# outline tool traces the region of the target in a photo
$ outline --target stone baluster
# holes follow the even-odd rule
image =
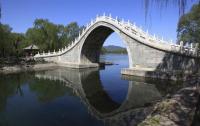
[[[130,21],[128,19],[127,23],[128,21],[128,27],[130,25]]]
[[[193,48],[193,43],[191,43],[190,46],[190,48]]]
[[[198,56],[199,47],[199,43],[196,43],[194,49],[194,55],[197,56]]]
[[[150,34],[148,32],[148,28],[146,31],[146,35]]]
[[[180,48],[179,50],[182,54],[184,50],[183,41],[180,41]]]
[[[81,36],[80,35],[80,31],[79,34],[78,38],[79,40]]]
[[[84,33],[84,27],[81,32],[83,35]]]
[[[161,41],[163,44],[164,40],[163,37],[162,35]]]
[[[106,17],[105,13],[104,11],[103,15],[104,19]]]
[[[121,23],[124,24],[124,20],[123,17]]]
[[[85,32],[85,28],[83,28],[82,33],[83,35]]]
[[[133,26],[135,29],[136,27],[136,23],[134,21]]]
[[[170,42],[171,46],[173,44],[173,40],[171,38]]]
[[[110,20],[112,17],[112,15],[110,13],[109,16]]]
[[[155,41],[156,39],[156,37],[154,33],[153,38]]]

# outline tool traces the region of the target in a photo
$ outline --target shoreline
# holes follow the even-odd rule
[[[58,67],[58,65],[54,63],[39,63],[37,64],[21,64],[9,66],[5,66],[0,68],[0,74],[8,74],[17,73],[24,72],[35,71],[39,71],[44,70],[53,69],[57,67]]]
[[[75,69],[74,68],[75,67],[71,67],[71,66],[67,64],[62,64],[50,63],[37,63],[33,64],[22,64],[10,65],[6,65],[2,67],[0,67],[0,74],[9,74],[21,72],[36,71],[47,70],[61,67],[68,68]],[[103,66],[112,65],[118,65],[111,62],[107,62],[107,61],[105,62],[101,62],[99,65],[99,67]],[[80,69],[84,68],[87,69],[91,67],[84,67],[84,66],[81,68],[82,67],[78,68],[79,70]],[[65,65],[67,66],[65,67],[64,65]],[[94,67],[96,67],[95,65]],[[77,68],[75,68],[76,70]]]

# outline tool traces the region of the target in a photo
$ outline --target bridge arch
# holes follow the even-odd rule
[[[124,33],[119,30],[121,29],[119,29],[114,25],[107,22],[98,22],[91,28],[85,36],[85,38],[82,43],[80,49],[80,53],[79,58],[80,56],[80,61],[78,62],[85,64],[93,63],[97,63],[99,62],[100,52],[101,54],[101,49],[106,39],[114,32],[120,37],[124,44],[125,44],[128,55],[129,63],[129,68],[133,67],[133,63],[132,56],[130,50],[130,46],[128,46],[128,42],[124,39]]]

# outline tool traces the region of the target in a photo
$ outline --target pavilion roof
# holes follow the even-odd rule
[[[37,46],[33,44],[31,44],[31,45],[24,48],[24,50],[39,50],[38,46]]]

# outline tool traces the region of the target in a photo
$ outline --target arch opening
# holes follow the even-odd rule
[[[129,67],[133,66],[132,65],[132,62],[130,54],[130,50],[128,49],[127,42],[124,41],[120,31],[116,28],[112,28],[112,26],[108,26],[100,25],[99,26],[92,30],[86,38],[83,44],[81,49],[80,60],[81,63],[86,64],[98,63],[100,62],[100,58],[101,50],[103,46],[103,45],[108,37],[113,33],[117,33],[117,34],[121,39],[122,43],[124,43],[126,48],[126,50],[128,53]]]

